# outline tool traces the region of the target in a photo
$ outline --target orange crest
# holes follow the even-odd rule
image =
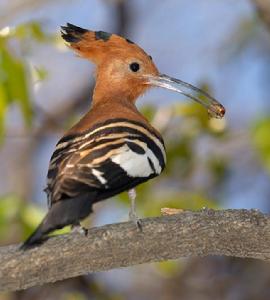
[[[92,31],[67,23],[67,26],[62,26],[62,35],[63,39],[69,43],[70,47],[74,49],[81,57],[86,58],[92,61],[98,65],[109,57],[126,57],[135,55],[145,59],[145,55],[151,61],[151,56],[147,55],[144,50],[128,39],[122,37],[117,35],[102,31]]]

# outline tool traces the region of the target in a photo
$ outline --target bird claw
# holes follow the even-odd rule
[[[138,218],[137,215],[131,212],[129,214],[129,220],[133,222],[136,226],[139,232],[142,232],[142,223],[141,219]]]
[[[73,233],[77,233],[82,234],[86,236],[88,235],[88,230],[87,228],[83,227],[79,224],[77,225],[72,225],[71,228],[71,232]]]
[[[82,227],[83,232],[86,237],[88,235],[88,231],[90,230],[86,229],[88,228]]]

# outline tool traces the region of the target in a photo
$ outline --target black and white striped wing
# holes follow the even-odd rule
[[[66,197],[74,197],[83,192],[87,192],[94,189],[97,193],[97,201],[114,195],[134,187],[138,184],[156,176],[160,174],[164,167],[166,158],[164,145],[161,137],[140,123],[116,119],[118,120],[109,120],[105,123],[101,124],[80,136],[70,136],[60,140],[52,157],[48,175],[48,189],[52,203]]]

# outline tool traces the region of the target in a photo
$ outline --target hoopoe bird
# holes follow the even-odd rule
[[[193,86],[180,80],[160,74],[151,57],[141,48],[131,41],[117,35],[101,31],[91,31],[69,24],[62,27],[62,37],[78,55],[93,62],[97,66],[96,83],[93,94],[91,107],[87,114],[60,139],[51,158],[47,178],[47,193],[49,210],[44,219],[34,232],[22,245],[23,249],[41,243],[52,231],[62,228],[67,225],[79,226],[81,221],[91,213],[93,204],[128,190],[131,201],[130,219],[140,226],[140,222],[136,214],[135,203],[135,187],[161,174],[166,164],[166,152],[164,142],[160,134],[136,108],[135,103],[138,97],[147,91],[150,87],[157,86],[178,92],[202,104],[215,117],[219,118],[223,117],[225,110],[223,106],[208,94]],[[195,97],[191,92],[204,94],[202,98]]]

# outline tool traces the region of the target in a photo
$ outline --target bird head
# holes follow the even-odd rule
[[[112,99],[121,97],[133,102],[150,87],[156,86],[176,91],[200,103],[204,106],[216,117],[223,117],[225,111],[224,107],[209,95],[197,88],[187,83],[160,73],[154,63],[151,56],[146,53],[143,49],[131,41],[120,36],[102,31],[92,31],[67,23],[67,25],[62,27],[62,37],[78,55],[91,61],[97,66],[96,79],[96,85],[94,95],[95,99]],[[203,100],[192,94],[193,92],[204,94]]]

